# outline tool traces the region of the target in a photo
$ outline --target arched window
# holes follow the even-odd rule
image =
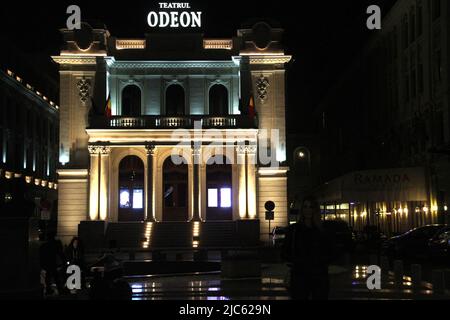
[[[209,93],[209,114],[216,116],[224,116],[228,115],[228,91],[226,87],[222,85],[216,84],[211,87]]]
[[[123,89],[122,94],[122,116],[137,117],[141,115],[141,91],[139,87],[135,85],[128,85]]]
[[[166,97],[165,101],[166,105],[166,116],[181,116],[185,115],[185,94],[184,89],[181,85],[173,84],[168,87],[166,91]]]
[[[140,221],[144,220],[144,163],[138,156],[128,156],[120,161],[119,168],[119,221]]]

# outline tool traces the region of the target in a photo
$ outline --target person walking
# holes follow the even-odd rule
[[[75,265],[79,267],[81,271],[81,280],[82,288],[84,288],[85,282],[85,273],[86,271],[85,266],[84,251],[84,247],[81,241],[82,240],[77,237],[73,237],[70,243],[67,247],[65,251],[65,255],[68,263],[67,262],[68,266],[73,265]]]
[[[327,300],[329,295],[329,282],[328,267],[332,257],[332,244],[329,236],[324,229],[320,217],[320,208],[318,202],[314,197],[311,196],[304,199],[301,206],[299,221],[289,227],[286,236],[282,251],[282,255],[291,268],[290,287],[291,298],[297,300]]]
[[[57,294],[63,290],[63,286],[60,275],[59,270],[64,267],[66,263],[66,259],[63,250],[63,246],[60,240],[55,239],[56,234],[52,231],[48,233],[47,241],[41,245],[40,250],[40,260],[41,270],[45,270],[45,279],[46,295]],[[51,287],[52,289],[52,284],[56,285],[56,290],[49,291]]]

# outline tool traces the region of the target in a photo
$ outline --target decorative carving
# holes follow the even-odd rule
[[[100,149],[100,153],[103,155],[109,155],[111,152],[111,147],[107,146],[101,146]]]
[[[147,155],[149,155],[153,156],[155,151],[155,145],[153,144],[149,144],[145,146],[146,151]]]
[[[274,56],[269,55],[265,56],[250,56],[249,61],[250,64],[257,64],[268,65],[266,64],[275,65],[284,65],[284,64],[289,62],[292,58],[292,56]]]
[[[195,156],[200,156],[201,152],[201,144],[193,143],[191,146],[192,151],[192,155]]]
[[[89,101],[90,95],[91,83],[90,79],[82,78],[77,83],[77,87],[79,91],[79,93],[80,101],[84,104],[85,104]]]
[[[117,39],[116,42],[116,48],[117,50],[132,49],[145,49],[146,45],[146,40],[139,40],[121,39]]]
[[[228,39],[208,39],[203,41],[203,45],[204,49],[215,49],[230,50],[233,48],[233,44],[232,40]]]
[[[268,92],[267,94],[268,87],[270,86],[270,84],[268,78],[263,76],[262,74],[258,80],[257,79],[256,85],[258,97],[262,103],[263,102],[267,99]]]
[[[245,145],[241,145],[239,143],[236,147],[236,151],[237,153],[243,155],[241,154],[245,154],[246,150],[246,146]]]
[[[91,155],[98,154],[100,152],[100,148],[99,146],[89,145],[88,148],[88,150]]]
[[[61,65],[96,65],[97,61],[95,57],[83,57],[74,55],[72,56],[68,55],[70,56],[52,56],[52,59],[57,63]]]
[[[153,69],[157,68],[166,69],[222,69],[237,68],[238,66],[232,61],[226,61],[222,62],[218,61],[210,62],[181,62],[177,61],[169,62],[154,62],[150,61],[146,62],[134,62],[112,61],[110,67],[116,69]]]
[[[238,145],[236,148],[237,153],[240,154],[255,154],[257,150],[257,146],[255,145]]]
[[[89,145],[88,148],[89,153],[92,155],[100,154],[105,155],[109,155],[111,152],[111,147],[107,146],[101,146],[93,145]]]
[[[256,154],[257,150],[257,146],[255,145],[247,145],[249,146],[245,146],[247,147],[246,152],[249,154]]]

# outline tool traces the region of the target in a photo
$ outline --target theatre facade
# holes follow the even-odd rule
[[[273,226],[287,225],[287,175],[285,143],[285,68],[291,57],[285,54],[281,44],[282,31],[262,22],[246,29],[238,30],[237,36],[229,39],[205,39],[202,34],[152,33],[140,39],[119,39],[111,35],[105,27],[83,24],[81,31],[62,30],[65,44],[59,56],[52,57],[60,66],[60,166],[58,172],[58,236],[66,242],[78,234],[93,246],[141,247],[145,248],[179,246],[205,247],[253,245],[269,240],[269,222],[265,220],[264,202],[271,200],[276,204]]]

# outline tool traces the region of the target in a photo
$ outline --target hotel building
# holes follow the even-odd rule
[[[449,110],[450,102],[448,93],[449,81],[449,22],[450,7],[448,1],[434,0],[399,0],[384,17],[381,30],[374,31],[368,43],[321,102],[316,111],[316,117],[321,144],[320,171],[323,185],[317,193],[322,202],[324,215],[332,219],[339,218],[349,222],[356,229],[362,230],[366,225],[376,226],[387,234],[400,233],[421,225],[449,222],[448,207],[450,199],[450,152]]]
[[[78,233],[90,247],[211,247],[252,246],[268,240],[269,222],[265,220],[264,202],[271,200],[276,204],[273,225],[287,225],[287,183],[285,117],[285,66],[292,58],[285,54],[281,42],[283,31],[261,22],[247,29],[238,30],[237,36],[229,39],[205,39],[202,34],[151,33],[140,39],[120,39],[111,35],[105,27],[83,24],[80,30],[62,30],[65,46],[53,60],[60,65],[60,168],[58,172],[58,236],[66,242]],[[175,153],[180,155],[178,164],[173,161]]]

